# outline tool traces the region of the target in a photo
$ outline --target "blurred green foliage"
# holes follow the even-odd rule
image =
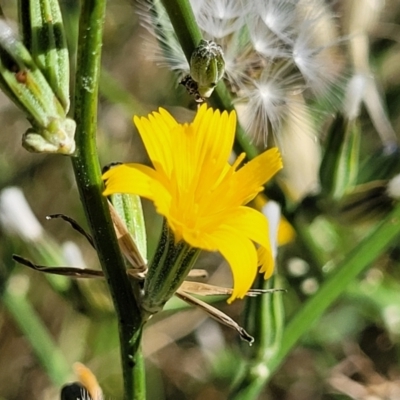
[[[0,289],[22,306],[25,301],[29,309],[12,308],[12,300],[2,302],[0,310],[0,398],[11,400],[59,398],[60,380],[73,381],[72,364],[78,360],[88,365],[97,376],[107,398],[122,398],[117,329],[104,281],[66,280],[66,287],[62,289],[45,275],[15,264],[10,257],[14,252],[42,264],[67,263],[60,246],[71,240],[80,248],[85,266],[94,269],[99,268],[96,254],[86,240],[61,220],[45,221],[45,215],[62,213],[72,217],[87,229],[69,159],[59,156],[30,154],[21,147],[21,134],[29,127],[24,115],[0,92],[0,189],[15,185],[22,189],[34,213],[46,231],[45,241],[55,254],[41,251],[43,243],[30,242],[1,231],[0,250]],[[391,399],[400,398],[399,370],[400,328],[400,248],[397,244],[384,253],[359,280],[352,283],[338,302],[314,325],[281,367],[259,398],[289,400],[365,398],[369,395]],[[193,101],[177,83],[177,77],[148,58],[149,49],[142,37],[149,34],[139,25],[136,2],[124,0],[109,1],[105,28],[99,120],[98,145],[102,165],[115,161],[147,161],[146,154],[135,132],[131,119],[133,114],[144,114],[160,106],[168,108],[181,120],[187,120]],[[143,353],[146,357],[148,399],[226,399],[242,358],[236,334],[208,319],[198,310],[169,311],[154,317],[146,330]],[[288,292],[283,298],[286,315],[289,319],[318,288],[332,265],[341,260],[374,226],[376,219],[361,223],[339,216],[336,203],[311,196],[285,210],[289,217],[295,215],[294,225],[299,234],[296,240],[280,250],[278,264]],[[400,4],[394,0],[387,0],[379,21],[369,34],[370,46],[370,64],[386,103],[389,117],[395,132],[400,129],[400,33]],[[362,108],[358,122],[360,133],[360,169],[358,183],[391,178],[400,171],[397,152],[387,165],[376,158],[382,153],[382,143],[366,110]],[[15,314],[26,312],[46,330],[60,356],[60,367],[56,376],[46,373],[51,366],[41,360]],[[61,0],[71,54],[75,54],[79,2]],[[151,204],[144,202],[150,258],[156,244],[161,223]],[[221,261],[215,254],[203,254],[197,266],[209,269],[215,282],[226,282],[226,271],[214,267]],[[238,301],[229,307],[222,301],[218,306],[238,321],[241,317],[243,302]],[[324,147],[326,126],[332,126],[332,115],[318,119],[318,139]],[[16,7],[13,0],[0,3],[9,21],[16,21]],[[340,12],[343,1],[330,2],[339,15],[337,23],[341,25]],[[350,397],[357,388],[360,397]]]

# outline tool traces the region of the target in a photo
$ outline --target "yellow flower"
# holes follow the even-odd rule
[[[132,193],[152,200],[158,212],[165,217],[175,237],[175,242],[183,241],[195,248],[211,251],[219,251],[227,261],[232,269],[234,284],[233,293],[229,301],[238,298],[243,298],[255,279],[257,269],[261,264],[261,271],[270,276],[273,265],[268,238],[268,223],[263,214],[245,205],[250,201],[263,189],[262,185],[266,183],[282,166],[280,155],[276,148],[266,151],[242,167],[238,168],[246,155],[241,154],[232,166],[228,162],[233,144],[236,126],[236,113],[219,112],[202,105],[199,109],[193,122],[189,124],[180,124],[165,110],[161,108],[147,117],[134,119],[154,168],[139,164],[126,164],[115,167],[105,173],[103,177],[106,181],[105,195],[116,193]],[[255,243],[259,245],[258,252]]]

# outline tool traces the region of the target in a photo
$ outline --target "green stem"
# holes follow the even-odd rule
[[[143,390],[135,390],[144,387],[143,380],[142,362],[134,363],[139,357],[142,323],[141,312],[134,296],[132,288],[126,274],[125,267],[118,245],[110,217],[106,200],[102,195],[103,186],[96,146],[98,88],[102,42],[102,32],[105,13],[106,0],[85,0],[82,4],[79,33],[77,71],[76,78],[75,113],[74,117],[77,124],[76,140],[77,150],[73,162],[74,171],[81,198],[98,254],[111,294],[118,319],[124,384],[124,399],[129,400],[141,400],[145,398]]]
[[[202,38],[201,32],[196,22],[189,0],[162,0],[163,6],[165,7],[178,39],[189,63],[192,54]],[[225,84],[221,81],[217,86],[210,99],[211,103],[218,108],[228,110],[235,110],[231,98]],[[238,146],[234,149],[238,152],[245,151],[249,159],[253,158],[258,154],[258,150],[250,142],[242,127],[238,123],[237,127],[236,136]]]
[[[1,297],[2,302],[14,319],[20,329],[29,343],[53,384],[59,387],[66,383],[70,376],[71,370],[61,351],[57,346],[46,327],[41,320],[23,293],[19,293],[19,289],[13,287],[12,278],[7,288],[4,292]]]
[[[267,371],[266,365],[271,355],[275,353],[279,347],[281,343],[284,325],[283,293],[272,293],[252,298],[248,298],[246,302],[244,327],[255,339],[254,345],[251,348],[243,346],[243,353],[247,355],[248,361],[239,382],[236,385],[229,398],[234,399],[238,398],[251,400],[256,398],[260,387],[262,388],[264,384]],[[263,277],[260,273],[254,286],[261,289],[270,289],[274,287],[281,287],[279,277],[276,275],[268,281],[264,281]]]
[[[192,54],[202,38],[201,32],[197,24],[189,0],[162,0],[163,5],[166,10],[170,20],[187,60],[189,63]]]
[[[283,334],[281,348],[268,359],[267,368],[268,373],[261,379],[254,381],[251,390],[251,395],[245,390],[237,394],[235,400],[245,400],[255,398],[285,359],[289,353],[303,335],[308,332],[313,325],[323,314],[339,297],[346,289],[349,284],[354,281],[359,274],[365,270],[397,239],[400,234],[400,203],[396,207],[376,229],[363,240],[343,261],[339,263],[335,270],[320,287],[319,291],[304,304],[289,322],[286,327]]]

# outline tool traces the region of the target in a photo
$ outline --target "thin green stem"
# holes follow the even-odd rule
[[[304,334],[308,332],[313,325],[333,303],[346,289],[349,284],[354,281],[359,274],[365,270],[397,239],[400,234],[400,203],[375,230],[369,235],[340,263],[332,274],[321,286],[318,292],[306,302],[289,322],[284,331],[282,339],[282,343],[278,351],[271,356],[268,360],[265,373],[263,378],[253,381],[251,398],[245,389],[234,398],[238,400],[252,399],[256,397],[281,364],[298,341]]]
[[[189,61],[194,50],[202,38],[201,32],[197,24],[189,0],[161,0],[166,10],[187,60]]]
[[[245,317],[245,323],[244,327],[255,339],[254,345],[250,348],[243,347],[243,352],[248,358],[247,364],[239,381],[229,397],[231,400],[239,398],[243,400],[251,400],[256,398],[260,387],[262,388],[264,384],[266,375],[266,364],[271,356],[276,352],[280,345],[284,328],[284,324],[283,293],[272,293],[252,298],[248,298],[246,302]],[[280,287],[278,275],[267,281],[266,282],[260,273],[254,287],[265,289],[270,289],[274,287]]]
[[[142,363],[136,361],[139,357],[142,323],[141,312],[133,293],[131,285],[127,277],[123,260],[118,245],[110,217],[106,200],[102,195],[102,181],[96,146],[98,88],[102,42],[102,31],[105,12],[106,0],[85,0],[82,4],[82,9],[80,21],[76,79],[75,112],[74,118],[77,124],[76,141],[77,148],[76,155],[73,159],[73,166],[80,195],[102,267],[111,293],[118,319],[124,384],[124,399],[129,400],[141,400],[145,398],[144,390],[136,390],[136,387],[143,388],[143,371],[139,371],[142,367]]]

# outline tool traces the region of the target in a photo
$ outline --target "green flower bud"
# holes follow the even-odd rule
[[[46,128],[40,128],[39,126],[37,131],[33,128],[28,129],[26,133],[23,135],[22,144],[27,151],[42,153],[55,153],[69,155],[73,154],[75,150],[75,143],[74,138],[76,126],[75,121],[69,118],[63,119],[52,119]]]
[[[62,104],[41,70],[26,47],[14,34],[3,19],[0,19],[0,87],[8,96],[11,100],[27,114],[32,126],[23,136],[23,146],[30,151],[66,154],[71,155],[75,150],[74,138],[76,123],[66,116],[66,106]]]
[[[66,112],[68,112],[70,103],[69,94],[69,81],[70,77],[69,64],[69,56],[60,7],[58,0],[19,0],[19,15],[21,32],[24,44],[32,56],[35,63],[41,71]]]
[[[210,40],[201,40],[199,44],[192,54],[190,62],[190,74],[192,78],[198,85],[198,93],[203,97],[209,97],[220,79],[223,77],[225,69],[225,63],[221,46]]]

